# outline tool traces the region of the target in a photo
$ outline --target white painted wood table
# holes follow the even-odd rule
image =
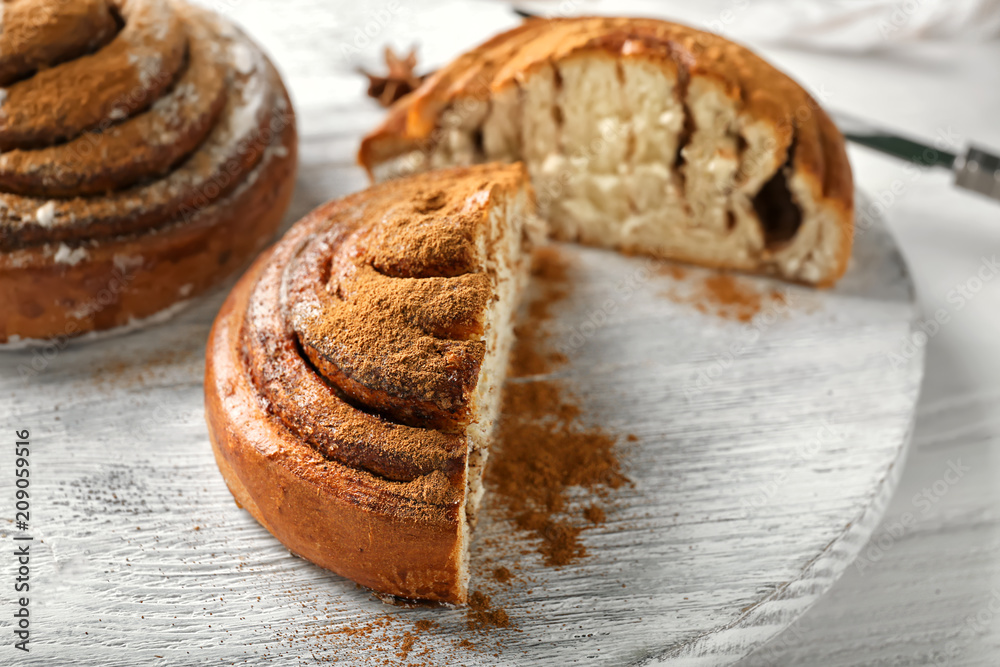
[[[996,428],[988,403],[1000,393],[995,283],[988,283],[960,309],[948,299],[953,282],[972,275],[1000,238],[998,208],[964,200],[931,174],[920,174],[889,207],[890,223],[915,258],[917,286],[935,285],[925,312],[946,306],[953,317],[930,341],[930,374],[916,428],[916,454],[903,472],[897,465],[922,365],[923,349],[894,364],[886,351],[906,338],[912,313],[907,282],[878,228],[862,237],[855,272],[836,292],[820,297],[793,290],[793,313],[775,319],[756,342],[700,394],[680,391],[702,369],[714,368],[728,344],[746,335],[745,325],[715,321],[661,296],[672,279],[650,274],[614,320],[576,351],[572,368],[593,418],[641,438],[625,462],[637,487],[623,493],[608,525],[587,535],[593,556],[578,567],[544,570],[525,557],[532,592],[515,586],[503,603],[522,632],[469,653],[453,647],[464,623],[461,611],[387,608],[340,579],[293,557],[232,503],[208,452],[200,399],[203,340],[223,292],[200,301],[175,321],[153,331],[62,351],[28,382],[10,373],[32,354],[1,358],[0,414],[8,429],[32,428],[35,451],[37,589],[33,661],[13,664],[298,664],[333,658],[350,665],[385,657],[374,642],[355,641],[335,629],[392,615],[396,624],[434,617],[442,627],[420,640],[441,664],[566,664],[572,661],[620,664],[659,658],[670,664],[728,664],[758,646],[745,664],[884,664],[907,663],[996,664],[999,556]],[[302,171],[289,222],[328,198],[364,187],[364,176],[352,163],[358,138],[380,115],[361,100],[364,83],[351,69],[359,63],[375,68],[383,43],[417,44],[430,66],[514,22],[499,5],[434,1],[340,5],[307,1],[219,0],[208,3],[232,15],[270,49],[290,83],[302,119]],[[573,327],[602,293],[600,278],[646,276],[639,261],[583,250],[573,251],[582,284],[557,317],[557,327]],[[772,55],[801,79],[832,87],[846,111],[870,111],[857,96],[859,63],[779,52]],[[899,175],[861,155],[855,161],[861,186],[883,195]],[[873,544],[865,544],[901,471],[902,485]],[[634,321],[656,328],[657,336],[622,340],[617,335]],[[775,378],[766,371],[789,360],[815,373]],[[863,557],[813,610],[791,623],[826,591],[859,550]],[[9,635],[11,595],[0,596],[0,631]],[[924,97],[918,102],[949,120],[943,101]],[[972,94],[969,83],[938,73],[958,93]],[[996,87],[978,94],[997,109]],[[897,75],[904,66],[887,59],[882,70]],[[497,521],[485,520],[481,533],[504,530]],[[662,404],[671,418],[648,418]],[[0,479],[5,504],[10,496],[9,479]],[[809,345],[823,343],[820,362]],[[637,389],[623,379],[643,377]],[[9,580],[10,559],[0,569]]]
[[[914,665],[994,666],[1000,664],[1000,423],[996,407],[1000,394],[1000,285],[991,263],[1000,253],[1000,206],[952,188],[949,174],[910,167],[858,147],[849,152],[857,183],[885,203],[887,220],[907,259],[925,318],[943,311],[948,323],[916,344],[927,352],[927,367],[915,424],[913,448],[884,522],[860,559],[806,615],[740,666],[787,665],[853,666]],[[822,96],[830,106],[960,151],[970,141],[1000,150],[1000,125],[996,122],[1000,101],[1000,42],[958,41],[915,43],[864,54],[809,52],[752,42],[753,47]],[[690,24],[723,29],[735,38],[758,4],[731,0],[633,2],[619,0],[576,5],[582,11],[668,14]],[[890,6],[898,11],[882,29],[906,31],[932,3],[900,3]],[[957,463],[971,468],[959,478],[950,472]]]

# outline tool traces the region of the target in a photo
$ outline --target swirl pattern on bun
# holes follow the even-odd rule
[[[400,597],[463,603],[467,594],[466,545],[482,494],[481,477],[512,339],[512,314],[528,274],[528,252],[536,239],[531,189],[521,165],[488,165],[473,168],[439,171],[378,186],[322,206],[302,220],[242,278],[219,313],[209,342],[206,365],[206,412],[216,460],[235,498],[293,552],[377,591]]]
[[[0,294],[18,306],[0,317],[0,342],[73,336],[122,326],[153,315],[212,286],[244,264],[273,234],[289,201],[295,172],[296,138],[294,115],[279,75],[258,47],[234,26],[213,13],[176,0],[75,0],[61,4],[27,0],[7,5],[0,55],[0,78],[4,83],[0,124]]]

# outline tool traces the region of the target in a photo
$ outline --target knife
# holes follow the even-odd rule
[[[904,137],[874,126],[866,121],[844,113],[835,111],[828,113],[849,141],[878,151],[888,155],[922,165],[944,168],[954,172],[956,186],[987,196],[1000,201],[1000,157],[978,146],[970,145],[963,156],[928,145],[918,140]]]

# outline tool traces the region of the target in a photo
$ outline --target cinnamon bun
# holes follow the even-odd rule
[[[0,343],[73,336],[128,325],[197,295],[237,270],[265,245],[276,229],[291,197],[296,161],[296,131],[292,107],[278,73],[258,47],[230,23],[211,12],[176,0],[74,0],[58,3],[22,0],[4,5],[4,28],[0,37],[0,195],[0,302]]]
[[[658,20],[619,18],[531,19],[455,59],[393,105],[384,123],[363,140],[358,158],[376,181],[439,167],[491,161],[525,161],[533,179],[542,217],[548,220],[554,237],[710,266],[772,275],[817,286],[831,286],[846,270],[853,234],[853,184],[842,136],[818,103],[794,81],[749,50],[716,35]]]
[[[223,306],[208,342],[206,372],[206,414],[217,463],[236,500],[293,552],[379,592],[407,598],[463,603],[467,592],[466,554],[468,535],[482,495],[481,477],[512,336],[512,313],[527,275],[528,251],[540,233],[533,217],[533,195],[522,165],[481,166],[434,172],[380,185],[323,206],[298,223],[244,275]]]

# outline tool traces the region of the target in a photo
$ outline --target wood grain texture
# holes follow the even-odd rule
[[[860,238],[850,274],[836,290],[820,293],[789,286],[786,308],[768,308],[750,325],[708,315],[666,294],[693,289],[703,271],[676,280],[645,260],[568,247],[575,289],[557,311],[552,333],[572,360],[560,377],[577,388],[587,418],[637,442],[622,444],[625,467],[635,485],[616,494],[608,523],[585,534],[590,559],[557,570],[542,567],[527,541],[498,553],[485,547],[510,531],[487,507],[472,555],[479,571],[494,557],[518,572],[518,582],[493,594],[517,629],[485,636],[468,633],[463,610],[388,607],[346,581],[292,556],[233,502],[212,461],[202,414],[203,343],[225,289],[197,303],[165,327],[49,352],[27,351],[0,355],[0,423],[32,430],[34,569],[32,610],[36,644],[26,664],[295,664],[337,659],[344,665],[393,660],[402,634],[419,619],[434,619],[440,627],[418,639],[414,657],[432,664],[724,664],[734,662],[791,624],[828,589],[865,545],[886,507],[900,470],[922,373],[922,353],[895,365],[888,354],[910,330],[916,307],[903,263],[884,227],[876,226]],[[353,164],[354,145],[379,116],[337,48],[368,15],[333,20],[316,3],[296,3],[299,14],[247,0],[236,13],[278,58],[300,103],[302,167],[289,222],[324,200],[363,187],[365,177]],[[486,11],[467,32],[432,19],[455,3],[422,3],[423,9],[389,24],[378,39],[398,39],[416,25],[435,50],[461,49],[457,42],[504,27]],[[795,662],[795,648],[752,657],[760,664]],[[9,633],[11,600],[0,598],[0,633]],[[0,476],[0,497],[10,499],[12,478]],[[367,638],[344,635],[343,628],[370,627]],[[764,279],[746,279],[763,292],[779,286]],[[378,46],[367,46],[357,58],[377,58]],[[11,561],[0,559],[0,576],[10,577]],[[472,651],[455,646],[462,637],[477,643]]]
[[[678,282],[646,261],[595,250],[566,247],[576,288],[558,311],[553,333],[572,356],[562,378],[578,390],[588,418],[617,434],[634,433],[639,440],[624,447],[626,468],[635,486],[617,495],[608,523],[586,535],[590,559],[558,570],[543,568],[527,542],[528,556],[506,549],[503,561],[528,581],[494,595],[520,630],[490,639],[502,647],[502,664],[571,664],[598,655],[609,663],[718,664],[734,660],[789,624],[832,584],[869,537],[893,486],[920,378],[920,358],[893,371],[884,348],[908,332],[912,306],[899,260],[882,234],[872,231],[859,248],[881,244],[881,251],[863,254],[844,287],[828,294],[788,288],[789,310],[761,329],[760,338],[727,363],[724,351],[747,338],[751,326],[706,315],[663,294],[697,282],[699,270]],[[336,630],[376,622],[387,614],[403,625],[430,618],[442,626],[421,641],[439,655],[467,634],[463,611],[389,608],[353,585],[292,556],[233,503],[214,466],[202,422],[201,381],[203,341],[218,302],[218,295],[158,329],[62,350],[42,373],[23,383],[15,371],[33,357],[27,351],[3,356],[4,422],[33,431],[36,551],[35,623],[42,634],[31,661],[61,657],[61,664],[134,664],[161,655],[177,664],[201,664],[258,655],[279,664],[294,663],[303,652],[357,663],[384,650],[383,641],[342,641]],[[510,531],[488,511],[476,541],[480,546]],[[690,390],[702,370],[717,368],[720,375],[698,392]],[[472,652],[460,657],[469,664],[492,664],[494,657]],[[610,303],[618,304],[600,326],[584,326]],[[896,267],[895,288],[882,268]],[[479,547],[475,559],[498,556]],[[774,285],[754,279],[762,291]]]

